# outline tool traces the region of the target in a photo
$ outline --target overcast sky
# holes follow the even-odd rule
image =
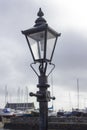
[[[11,102],[17,102],[19,99],[18,94],[18,90],[20,87],[20,92],[22,96],[20,101],[26,101],[26,96],[23,98],[24,95],[26,95],[26,85],[29,92],[35,92],[38,90],[36,86],[38,83],[37,77],[33,71],[30,67],[30,63],[32,62],[32,58],[26,42],[25,37],[21,33],[21,31],[33,27],[35,21],[37,17],[37,13],[40,7],[44,13],[44,17],[49,25],[55,30],[61,34],[61,36],[58,40],[53,59],[53,63],[55,63],[56,67],[51,76],[49,76],[50,92],[52,89],[52,83],[53,85],[53,92],[57,99],[54,102],[54,107],[56,110],[64,108],[65,109],[71,109],[72,107],[77,108],[77,79],[79,79],[79,100],[80,108],[87,107],[87,59],[87,13],[87,1],[85,0],[49,0],[0,0],[0,107],[4,106],[6,101]],[[36,103],[36,99],[29,97],[29,102],[35,101],[34,102],[37,108],[38,103]],[[8,95],[5,101],[5,90],[7,87]],[[52,102],[48,105],[51,106]],[[53,79],[53,84],[52,82]]]

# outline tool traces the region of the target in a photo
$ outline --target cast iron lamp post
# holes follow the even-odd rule
[[[37,74],[38,78],[38,83],[37,87],[40,89],[35,94],[31,92],[30,95],[31,96],[36,96],[39,103],[40,111],[40,130],[48,130],[48,101],[50,101],[50,99],[55,99],[55,97],[52,97],[51,98],[49,90],[48,92],[47,89],[49,86],[47,79],[49,75],[52,71],[54,69],[55,65],[51,63],[52,59],[56,44],[57,40],[57,39],[60,35],[60,33],[58,33],[51,28],[50,28],[46,22],[46,21],[43,17],[44,14],[43,13],[41,9],[40,7],[38,14],[37,13],[38,17],[35,22],[35,26],[34,24],[33,28],[23,31],[22,32],[25,36],[31,53],[34,61],[35,62],[30,65],[36,74]],[[34,70],[33,64],[35,64],[38,63],[39,71],[39,75],[35,69]],[[49,65],[53,65],[53,67],[47,76],[47,66]]]

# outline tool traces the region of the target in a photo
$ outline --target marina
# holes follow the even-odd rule
[[[0,111],[0,115],[1,119],[0,128],[4,130],[4,129],[8,130],[7,129],[11,130],[14,129],[14,130],[16,129],[20,130],[21,129],[25,129],[25,128],[29,130],[39,130],[39,126],[40,120],[39,115],[39,109],[36,109],[34,103],[9,103],[7,102],[4,108]],[[53,104],[51,108],[50,106],[48,109],[48,130],[79,130],[87,130],[87,111],[85,108],[83,111],[79,109],[72,109],[72,111],[66,111],[62,110],[57,111],[57,112],[53,110]]]
[[[25,128],[29,130],[38,130],[39,128],[39,122],[40,120],[39,115],[39,111],[34,108],[32,111],[31,109],[26,112],[25,112],[27,107],[25,107],[25,111],[20,112],[22,111],[16,109],[13,113],[13,109],[11,111],[11,108],[7,109],[9,108],[4,108],[3,111],[4,114],[2,114],[0,115],[2,120],[0,124],[0,128],[7,129],[16,129],[20,130],[21,129],[25,129]],[[53,110],[49,110],[48,117],[48,130],[71,130],[69,129],[74,130],[87,130],[87,114],[85,113],[80,112],[76,111],[70,112],[57,112],[55,115]],[[10,104],[8,104],[10,103],[6,104],[6,106],[9,106],[13,108],[13,106],[15,107],[15,105],[17,106],[16,102],[15,104],[14,103]],[[27,105],[24,106],[31,106],[27,104]],[[22,108],[23,107],[19,108],[22,109]],[[32,106],[34,106],[33,104]],[[18,105],[19,107],[19,104]]]

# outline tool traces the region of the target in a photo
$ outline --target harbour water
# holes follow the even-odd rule
[[[22,130],[20,129],[10,129],[0,128],[0,130]],[[28,130],[29,130],[29,129],[28,128]]]
[[[20,129],[8,129],[0,128],[0,130],[22,130]],[[26,130],[30,130],[28,129],[23,129]],[[49,129],[52,130],[54,129]],[[55,130],[57,130],[56,128]],[[35,129],[34,128],[34,130],[35,130]],[[61,130],[61,129],[60,128],[60,130]]]
[[[20,129],[10,129],[0,128],[0,130],[22,130]],[[69,129],[47,129],[50,130],[71,130]],[[77,130],[87,130],[85,129],[81,129],[77,128],[79,129],[74,129]],[[28,129],[21,129],[24,130],[30,130]],[[31,129],[34,130],[36,129]],[[39,130],[39,129],[38,128],[38,130]]]
[[[0,130],[21,130],[21,129],[5,129],[5,128],[0,128]],[[48,130],[54,130],[54,129],[48,129]],[[24,129],[24,130],[29,130],[29,129]],[[59,129],[55,129],[55,130],[59,130]],[[60,130],[62,130],[60,129]],[[33,130],[33,129],[32,129]],[[34,129],[35,130],[35,129]]]
[[[10,129],[0,128],[0,130],[22,130],[20,129]],[[28,129],[22,129],[25,130],[30,130]],[[48,130],[52,130],[54,129],[50,129]],[[33,130],[33,129],[32,128],[32,130]],[[35,130],[35,129],[34,128],[34,130]],[[55,128],[55,130],[56,130],[56,129]]]

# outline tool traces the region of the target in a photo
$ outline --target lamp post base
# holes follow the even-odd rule
[[[40,129],[41,130],[48,130],[48,102],[41,102],[39,103],[40,111],[40,127],[39,125]]]

